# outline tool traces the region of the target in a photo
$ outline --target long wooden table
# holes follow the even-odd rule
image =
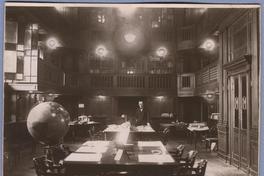
[[[132,127],[128,127],[129,133],[129,137],[128,141],[145,140],[149,140],[158,139],[158,137],[154,129],[150,126],[136,126],[138,127],[130,126]],[[103,131],[105,139],[106,140],[113,140],[116,136],[116,134],[122,132],[122,131],[127,129],[125,126],[125,128],[119,125],[112,125],[110,126],[109,126],[104,130]]]
[[[160,176],[171,175],[173,171],[178,164],[174,160],[160,141],[138,141],[131,144],[127,144],[122,147],[124,148],[118,148],[113,141],[87,141],[81,145],[81,147],[67,157],[64,161],[66,175],[73,175],[94,173],[95,174],[99,174],[116,171],[117,172],[131,172],[135,175],[154,176]]]

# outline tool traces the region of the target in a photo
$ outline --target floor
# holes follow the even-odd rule
[[[218,157],[216,152],[212,152],[208,151],[205,150],[204,144],[200,143],[198,143],[197,147],[198,153],[199,151],[196,162],[197,161],[201,159],[207,159],[208,163],[206,171],[206,176],[245,176],[248,175],[235,167],[230,165],[223,160]],[[36,150],[34,153],[29,149],[22,150],[20,155],[20,159],[15,163],[13,168],[9,169],[9,172],[5,172],[3,176],[35,176],[36,174],[33,166],[32,159],[35,156],[39,156],[43,154],[43,151],[40,146],[37,146]],[[185,144],[186,147],[185,150],[187,152],[192,149],[194,149],[194,145],[190,143],[183,139],[170,139],[167,145],[166,146],[168,150],[172,147],[176,146],[179,144]],[[70,145],[71,150],[76,150],[83,142],[87,140],[88,139],[82,138],[74,141],[67,141],[66,143],[69,147]]]

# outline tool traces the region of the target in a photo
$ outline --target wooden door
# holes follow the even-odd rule
[[[229,104],[230,110],[229,114],[230,118],[230,138],[231,162],[235,165],[240,168],[240,167],[244,170],[248,170],[249,162],[249,131],[250,105],[249,107],[250,101],[250,89],[249,73],[239,73],[241,74],[234,75],[229,77],[229,85],[231,90],[229,96]]]

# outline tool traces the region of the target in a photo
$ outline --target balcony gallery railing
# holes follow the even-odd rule
[[[82,88],[89,89],[109,89],[113,88],[128,89],[132,88],[135,89],[176,89],[177,86],[176,75],[172,74],[84,74],[65,72],[50,63],[44,61],[38,58],[37,67],[37,71],[36,78],[34,82],[19,81],[13,80],[21,90],[29,90],[33,89],[29,87],[30,84],[34,84],[34,90],[44,91],[47,89],[70,89],[74,88],[75,89]],[[24,84],[28,84],[26,88],[23,87]]]
[[[125,88],[146,89],[172,89],[176,88],[176,76],[175,76],[171,74],[164,74],[160,75],[156,74],[155,75],[151,74],[133,74],[129,75],[125,74],[85,74],[79,76],[79,86],[93,89],[104,88]]]

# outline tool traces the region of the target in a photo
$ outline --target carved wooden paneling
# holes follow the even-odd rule
[[[254,172],[258,172],[258,159],[259,161],[258,152],[258,145],[257,141],[251,141],[250,144],[250,165],[252,169]]]
[[[250,131],[250,140],[252,141],[256,141],[257,143],[258,139],[259,134],[257,133],[259,133],[258,129],[255,128],[251,128]]]
[[[252,175],[258,175],[258,136],[259,104],[259,56],[258,52],[259,44],[259,35],[258,31],[259,27],[258,9],[245,10],[245,9],[235,15],[229,23],[229,25],[222,26],[222,31],[220,37],[220,55],[219,53],[220,61],[220,84],[224,85],[220,89],[220,111],[224,118],[218,124],[226,123],[232,129],[228,135],[224,136],[224,130],[220,125],[219,127],[219,147],[224,148],[224,144],[220,144],[224,140],[220,138],[225,137],[227,141],[231,139],[227,147],[231,149],[230,154],[230,163],[251,174]],[[230,112],[233,103],[230,94],[233,89],[232,81],[229,82],[231,76],[241,75],[243,74],[248,74],[249,78],[248,86],[251,91],[247,94],[252,96],[249,102],[250,104],[249,108],[251,113],[247,116],[251,118],[247,120],[248,126],[244,130],[240,121],[238,126],[242,129],[234,129],[232,123],[234,118]],[[219,152],[221,157],[223,152],[223,148]]]
[[[244,55],[249,54],[250,50],[249,45],[250,41],[249,32],[250,34],[250,29],[249,24],[250,26],[248,14],[247,12],[246,14],[242,16],[231,26],[230,31],[231,54],[230,61],[237,59]]]
[[[247,135],[246,131],[242,130],[241,133],[241,140],[240,144],[241,150],[241,163],[243,168],[246,169],[247,169],[248,158],[247,154],[248,156],[248,146],[247,139]]]
[[[253,129],[254,128],[258,129],[259,125],[260,114],[259,113],[259,101],[256,101],[261,97],[260,96],[259,94],[260,90],[260,83],[259,79],[260,73],[259,64],[260,66],[259,46],[259,40],[260,36],[259,31],[260,26],[259,21],[259,11],[256,9],[250,11],[250,19],[252,19],[252,21],[250,31],[250,37],[252,41],[249,46],[252,48],[250,50],[252,54],[251,77],[252,86],[251,91],[252,100],[257,100],[255,101],[253,101],[251,106],[252,108],[252,119],[251,123]]]
[[[236,156],[240,155],[239,154],[240,143],[239,142],[239,134],[238,129],[234,129],[233,134],[234,135],[233,140],[234,140],[233,143],[234,147],[233,145],[233,151]]]
[[[226,159],[228,158],[229,151],[228,146],[228,126],[220,124],[219,123],[217,127],[218,129],[218,155],[223,158]]]
[[[258,129],[254,128],[253,127],[250,131],[250,159],[249,157],[250,162],[251,172],[253,175],[257,175],[258,169],[258,164],[259,158],[258,153],[259,149],[258,144]]]
[[[222,152],[225,156],[227,153],[227,140],[226,136],[227,138],[226,132],[220,131],[218,131],[218,141],[219,139],[218,144],[219,145],[218,148],[219,152]]]

